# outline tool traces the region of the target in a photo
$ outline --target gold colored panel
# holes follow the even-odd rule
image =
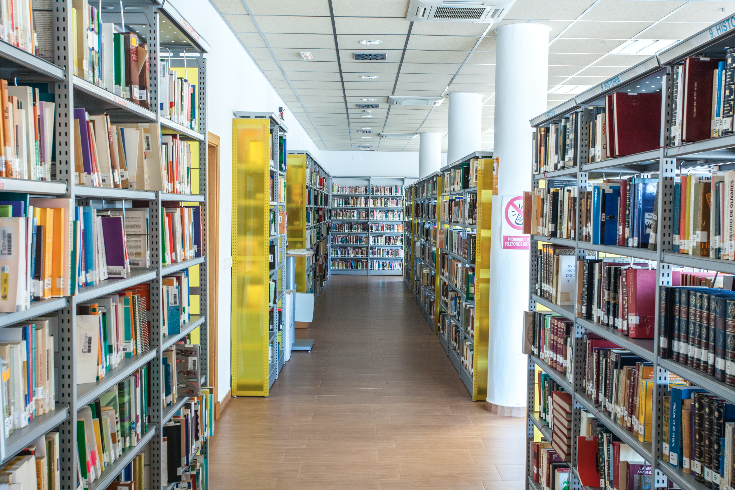
[[[489,299],[492,201],[494,184],[493,171],[494,159],[479,159],[478,183],[477,190],[478,194],[477,213],[477,244],[475,274],[475,342],[473,360],[473,400],[485,400],[487,396],[489,326]]]
[[[307,159],[306,154],[288,154],[287,159],[286,191],[287,231],[289,249],[305,249],[307,241],[306,207],[307,203],[306,173]],[[307,258],[298,256],[295,260],[295,279],[297,292],[306,293],[310,290],[307,280]]]
[[[232,396],[268,396],[269,348],[269,313],[268,309],[269,277],[268,261],[269,229],[268,225],[269,197],[270,119],[233,119],[233,194],[232,253],[233,257],[232,280],[232,323],[231,328],[232,362]]]
[[[437,335],[439,330],[439,316],[441,300],[435,299],[440,296],[441,286],[440,272],[441,262],[441,251],[438,246],[438,232],[441,227],[440,223],[443,217],[441,216],[442,200],[442,181],[441,174],[437,178],[437,203],[436,216],[437,238],[437,245],[435,249],[435,288],[434,293],[435,297],[434,313],[435,335]]]

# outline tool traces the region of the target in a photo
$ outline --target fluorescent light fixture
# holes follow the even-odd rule
[[[364,118],[372,118],[375,116],[371,115],[362,115],[359,117]]]
[[[401,96],[389,96],[389,104],[392,105],[417,106],[428,106],[433,107],[441,105],[444,99],[443,97],[423,97]]]
[[[362,40],[361,39],[360,44],[365,45],[378,45],[382,43],[382,40]]]
[[[311,52],[300,52],[300,54],[303,60],[308,61],[308,60],[312,60],[313,56]]]
[[[361,76],[361,78],[367,80],[372,80],[380,78],[376,75],[372,75],[370,76]]]
[[[372,128],[368,127],[365,127],[361,128],[361,130],[372,130]]]
[[[369,136],[363,136],[360,138],[365,139],[370,139],[373,137]]]
[[[559,85],[548,91],[548,94],[566,94],[570,95],[579,94],[587,90],[593,86],[591,85]]]
[[[377,99],[375,98],[362,98],[361,100],[365,102],[377,101]]]
[[[396,139],[409,140],[413,139],[416,135],[416,134],[394,133],[380,133],[380,137],[382,138],[389,139]]]
[[[679,42],[681,40],[665,39],[632,39],[625,42],[613,50],[608,54],[615,55],[653,55],[668,48],[673,45]]]

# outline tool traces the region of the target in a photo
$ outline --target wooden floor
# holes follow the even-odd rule
[[[480,489],[519,490],[524,488],[524,441],[525,419],[498,417],[484,410],[482,402],[474,403],[400,277],[332,276],[316,305],[314,321],[306,333],[316,341],[312,353],[295,352],[271,390],[270,398],[233,398],[217,423],[211,451],[210,485],[213,490],[246,489],[425,489]]]

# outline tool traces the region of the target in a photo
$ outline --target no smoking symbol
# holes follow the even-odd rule
[[[514,229],[521,231],[523,228],[523,204],[522,197],[520,196],[512,199],[508,202],[505,208],[505,214],[504,218],[507,224]]]

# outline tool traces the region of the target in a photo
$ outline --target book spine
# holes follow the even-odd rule
[[[713,308],[711,313],[714,317],[715,328],[714,339],[714,351],[715,355],[714,370],[714,378],[720,381],[725,381],[725,367],[726,363],[725,346],[725,325],[726,321],[725,314],[725,298],[721,296],[714,296],[712,299]]]
[[[735,299],[726,299],[725,324],[725,382],[729,385],[735,385]]]

